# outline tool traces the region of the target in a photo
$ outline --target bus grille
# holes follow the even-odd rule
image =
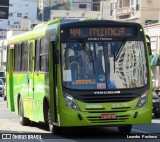
[[[103,124],[104,122],[104,124],[109,123],[124,122],[127,121],[129,119],[129,115],[119,115],[118,117],[117,115],[115,119],[106,119],[108,120],[101,119],[101,116],[90,116],[86,117],[89,122],[92,123],[99,123]]]
[[[131,101],[138,97],[136,94],[129,94],[125,95],[127,94],[124,95],[120,94],[116,95],[118,94],[102,95],[92,94],[90,95],[81,95],[76,97],[75,99],[79,100],[83,102],[90,103],[96,103],[111,102],[126,102]]]

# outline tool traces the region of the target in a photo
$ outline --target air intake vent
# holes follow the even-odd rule
[[[83,102],[90,103],[96,103],[111,102],[126,102],[131,101],[138,97],[136,94],[126,94],[128,95],[124,94],[110,94],[112,95],[106,94],[102,95],[100,94],[96,95],[98,94],[94,95],[96,94],[91,94],[89,95],[81,95],[76,97],[75,99],[79,100]]]
[[[117,114],[116,119],[113,120],[113,119],[108,120],[110,119],[106,120],[102,120],[100,116],[88,116],[87,119],[90,123],[102,123],[100,124],[104,123],[105,124],[110,123],[115,124],[113,123],[125,122],[129,119],[129,115],[118,115]]]

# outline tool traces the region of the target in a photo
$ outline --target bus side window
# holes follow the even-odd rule
[[[37,39],[35,43],[35,49],[36,47],[35,52],[35,57],[34,64],[35,68],[34,66],[35,69],[35,72],[38,72],[39,71],[39,67],[40,63],[39,60],[40,48],[40,44],[41,40]]]
[[[34,47],[33,42],[30,43],[30,48],[29,53],[30,51],[29,55],[30,53],[29,58],[29,71],[32,72],[32,63],[33,65],[32,61],[33,57],[32,59],[33,55],[33,45]]]
[[[21,67],[21,45],[20,44],[16,44],[14,47],[14,70],[15,72],[19,72]]]
[[[25,72],[28,71],[28,43],[26,42],[24,42],[21,44],[22,48],[22,62],[21,71]]]
[[[43,72],[48,72],[49,62],[49,53],[48,55],[49,51],[49,41],[46,37],[41,39],[40,54],[40,71]]]

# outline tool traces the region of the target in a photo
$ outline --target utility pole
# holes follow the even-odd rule
[[[3,70],[3,65],[4,59],[3,61],[4,55],[3,57],[4,51],[4,35],[5,37],[4,31],[5,27],[3,26],[3,27],[2,31],[3,29],[2,34],[2,42],[1,55],[1,70]],[[5,20],[3,18],[3,25],[6,25],[5,24]]]
[[[43,16],[44,18],[44,0],[42,0],[42,23],[44,21]]]
[[[102,3],[101,2],[102,6],[102,16],[101,20],[103,20],[103,8],[104,0],[101,1]]]

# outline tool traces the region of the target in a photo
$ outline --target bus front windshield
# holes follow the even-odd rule
[[[134,88],[141,87],[147,84],[147,63],[145,53],[145,49],[144,42],[140,41],[114,40],[116,41],[98,42],[86,42],[82,41],[62,43],[62,64],[63,84],[66,88],[75,89],[85,90],[110,89],[108,90],[119,89]]]

